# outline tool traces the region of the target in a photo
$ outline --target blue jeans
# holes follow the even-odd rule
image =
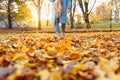
[[[59,34],[60,33],[59,24],[59,18],[56,18],[55,21],[55,30],[56,34]],[[64,34],[65,30],[66,23],[62,23],[62,31]]]

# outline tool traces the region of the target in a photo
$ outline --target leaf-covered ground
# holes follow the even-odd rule
[[[0,36],[0,80],[120,80],[120,32],[101,32],[95,33],[74,33],[66,34],[65,38],[58,41],[55,36],[55,34],[39,33],[19,34],[15,34]]]

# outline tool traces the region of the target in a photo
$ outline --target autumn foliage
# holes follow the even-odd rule
[[[54,36],[54,34],[41,33],[19,34],[0,36],[0,68],[1,66],[0,72],[0,79],[11,80],[110,80],[120,80],[120,32],[100,32],[96,33],[91,32],[87,33],[73,33],[67,34],[65,38],[60,40],[56,40],[58,39]],[[6,73],[4,73],[1,70],[5,70]],[[8,69],[3,69],[6,68]],[[8,71],[11,70],[13,71]]]

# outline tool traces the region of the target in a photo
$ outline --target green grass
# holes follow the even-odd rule
[[[0,36],[5,36],[7,34],[1,33],[0,32]]]
[[[98,24],[91,24],[92,28],[110,28],[110,23],[100,23]],[[112,23],[112,28],[120,28],[120,22],[118,23]]]

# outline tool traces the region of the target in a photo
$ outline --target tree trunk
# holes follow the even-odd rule
[[[72,10],[70,13],[70,21],[71,29],[74,28],[74,23],[73,25],[74,19],[73,20]]]
[[[47,19],[46,24],[47,27],[49,22],[49,21]]]
[[[38,0],[38,30],[41,30],[41,9],[40,4],[40,0]]]
[[[78,0],[79,5],[82,11],[86,25],[86,28],[91,28],[91,26],[90,26],[90,22],[89,22],[89,15],[90,14],[96,2],[96,0],[94,1],[92,8],[88,11],[88,3],[89,3],[89,0],[84,0],[84,2],[83,2],[83,0]],[[84,4],[83,3],[84,3]]]
[[[4,27],[8,28],[8,25],[6,21],[5,20],[4,18],[4,22],[5,26]]]
[[[86,28],[91,28],[91,26],[89,20],[89,14],[85,13],[84,15],[84,19],[86,24]]]
[[[71,29],[74,28],[74,17],[76,5],[76,0],[74,0],[74,2],[73,4],[73,0],[71,0],[71,6],[72,8],[73,6],[73,10],[71,7],[70,17],[70,19]]]
[[[71,8],[70,15],[70,20],[71,30],[73,27],[73,17],[72,12],[72,8]],[[73,2],[73,0],[71,0],[71,7],[74,5],[72,4]]]
[[[89,20],[88,7],[88,2],[84,2],[85,6],[85,10],[84,17],[86,25],[86,28],[91,28]]]
[[[8,12],[7,10],[8,14],[8,23],[9,29],[12,29],[11,16],[10,6],[11,0],[9,0],[8,3]]]

